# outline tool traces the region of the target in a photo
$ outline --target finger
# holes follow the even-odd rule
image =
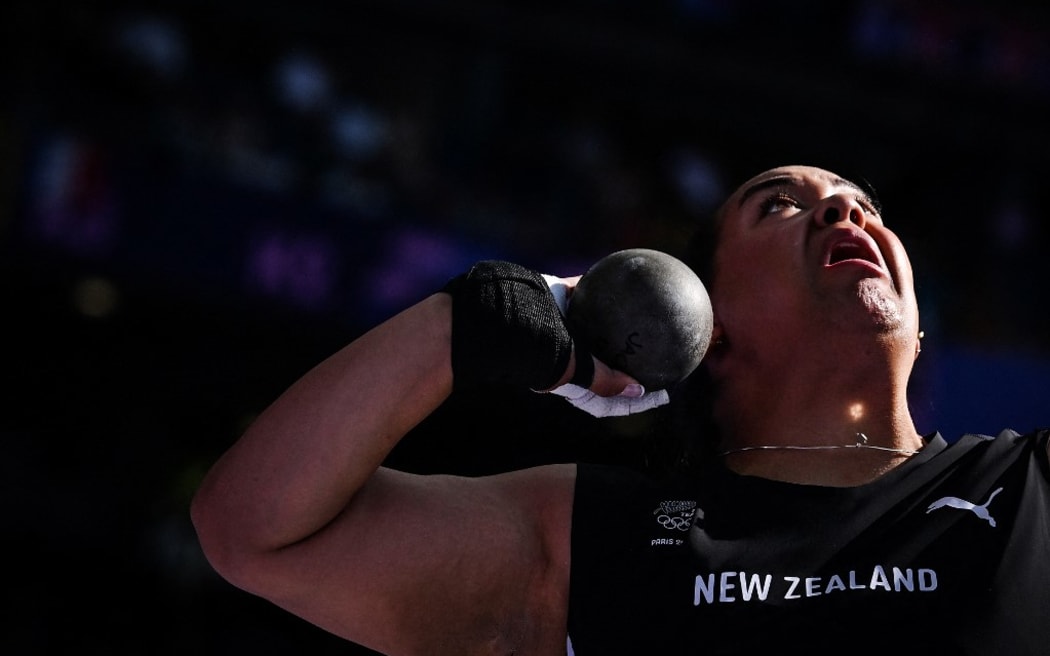
[[[642,387],[640,383],[628,374],[610,367],[592,356],[594,367],[594,377],[589,389],[598,395],[608,397],[622,395],[626,389],[632,386]]]

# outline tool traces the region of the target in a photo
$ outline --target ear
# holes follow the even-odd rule
[[[921,343],[924,336],[924,331],[920,330],[915,341],[915,358],[917,359],[922,350]]]

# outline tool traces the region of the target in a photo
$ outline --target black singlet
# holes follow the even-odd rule
[[[738,475],[716,466],[689,481],[652,481],[630,470],[600,465],[579,466],[572,530],[569,636],[575,656],[769,654],[882,654],[1047,656],[1050,652],[1050,479],[1046,453],[1048,432],[1025,435],[1006,430],[996,438],[968,434],[949,446],[939,434],[931,437],[923,452],[874,482],[853,489],[804,486]]]

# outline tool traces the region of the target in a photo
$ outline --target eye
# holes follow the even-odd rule
[[[858,196],[856,200],[866,212],[874,217],[881,218],[881,209],[877,201],[873,200],[869,195]]]
[[[881,217],[882,209],[882,205],[874,187],[868,180],[861,178],[858,185],[861,192],[857,200],[870,214]]]
[[[778,192],[763,199],[760,205],[760,210],[762,215],[776,214],[793,208],[796,209],[802,208],[800,202],[794,197],[788,194],[782,192]]]

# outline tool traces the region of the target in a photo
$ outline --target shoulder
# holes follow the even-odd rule
[[[1046,453],[1050,439],[1050,428],[1038,428],[1023,432],[1012,429],[1004,429],[994,435],[976,433],[964,434],[948,446],[954,449],[970,450],[977,449],[1000,454],[1015,451],[1021,452],[1032,451]]]
[[[1050,481],[1050,428],[1039,428],[1023,432],[1010,429],[1004,429],[995,435],[977,434],[967,434],[960,437],[945,448],[938,458],[932,461],[951,461],[955,467],[972,467],[1001,471],[1017,466],[1024,467],[1034,467],[1041,471],[1046,479]]]
[[[540,534],[549,540],[557,541],[560,536],[567,540],[578,475],[578,466],[574,464],[556,464],[538,466],[480,478],[474,482],[483,490],[492,491],[496,496],[495,502],[502,504],[509,513],[520,514],[524,520],[539,528]]]
[[[378,493],[386,505],[401,508],[401,517],[416,515],[429,519],[444,518],[442,525],[491,529],[516,544],[521,545],[520,538],[511,538],[506,528],[517,527],[514,532],[527,531],[531,542],[546,549],[557,549],[559,538],[567,539],[578,469],[573,464],[552,464],[532,467],[484,476],[419,475],[381,468],[367,487],[368,493]]]

